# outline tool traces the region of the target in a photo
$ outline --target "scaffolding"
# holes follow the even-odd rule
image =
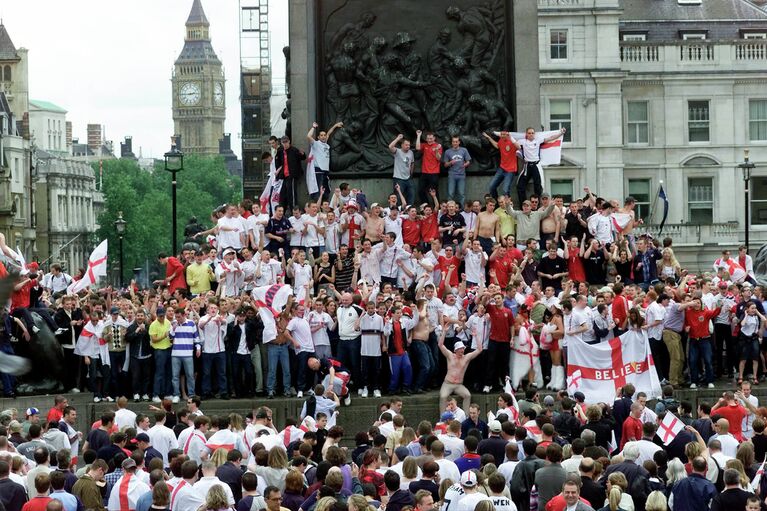
[[[270,99],[272,91],[268,16],[269,0],[240,0],[240,78],[242,121],[243,196],[252,199],[258,196],[265,185],[268,175],[268,170],[261,161],[261,154],[269,150],[268,139],[271,133],[271,125]]]

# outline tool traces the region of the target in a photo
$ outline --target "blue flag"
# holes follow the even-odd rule
[[[660,237],[663,228],[668,215],[669,204],[668,199],[666,195],[662,185],[661,185],[658,193],[658,197],[663,203],[663,216],[659,228],[658,236]]]

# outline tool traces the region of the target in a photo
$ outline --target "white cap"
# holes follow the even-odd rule
[[[453,349],[454,352],[460,349],[465,349],[465,346],[463,342],[459,341],[457,341],[454,346]]]
[[[477,485],[477,476],[472,470],[466,470],[461,476],[460,482],[462,486],[473,487]]]

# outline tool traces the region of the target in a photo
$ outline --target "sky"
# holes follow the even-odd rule
[[[107,139],[114,141],[116,153],[124,136],[133,136],[133,152],[148,157],[159,157],[170,148],[170,137],[173,133],[171,83],[173,64],[183,47],[186,22],[193,0],[134,0],[127,2],[96,0],[29,0],[0,2],[0,16],[16,48],[28,48],[30,99],[51,101],[67,110],[67,119],[73,123],[73,137],[85,141],[87,123],[104,124]],[[213,48],[223,63],[226,76],[226,131],[232,134],[233,151],[240,155],[239,60],[239,0],[201,0],[209,21]],[[270,44],[274,79],[284,83],[285,69],[282,48],[288,44],[288,0],[270,0]]]

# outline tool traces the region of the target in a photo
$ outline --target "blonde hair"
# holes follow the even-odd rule
[[[230,428],[236,432],[240,432],[244,430],[244,421],[242,416],[236,413],[231,413],[229,416]]]
[[[673,249],[670,247],[666,247],[661,251],[661,255],[664,256],[668,255],[668,260],[671,266],[676,270],[681,268],[680,264],[676,258]],[[658,262],[659,266],[662,266],[664,259],[660,259]]]
[[[322,497],[317,503],[315,507],[315,511],[330,511],[336,503],[336,499],[332,497]]]
[[[622,491],[626,491],[628,487],[628,482],[626,477],[623,473],[619,472],[612,472],[608,477],[608,481],[613,487],[618,486]]]
[[[655,490],[650,493],[646,502],[645,509],[647,511],[667,511],[667,500],[665,495],[661,491]]]
[[[277,446],[275,446],[270,449],[268,456],[267,465],[272,468],[283,469],[287,469],[288,465],[286,453],[283,449]]]
[[[620,486],[613,484],[607,496],[608,504],[610,511],[618,511],[623,492]],[[611,479],[613,474],[611,474]]]
[[[363,495],[354,494],[349,497],[347,501],[347,505],[350,511],[366,511],[369,507],[368,501]]]
[[[414,457],[408,456],[403,463],[402,470],[404,478],[411,479],[416,479],[418,472],[418,466],[416,461]]]
[[[206,510],[218,510],[225,509],[229,507],[227,496],[222,485],[220,484],[215,484],[208,490],[205,505]]]
[[[738,471],[740,476],[740,485],[744,488],[749,488],[750,480],[745,472],[743,464],[739,459],[731,459],[726,462],[725,467],[727,469],[733,469]]]
[[[410,427],[407,427],[403,429],[401,438],[400,442],[400,446],[407,446],[416,439],[416,437],[414,429]]]
[[[495,509],[493,502],[489,499],[485,499],[480,501],[475,505],[474,511],[495,511],[496,507]]]
[[[219,467],[226,463],[227,457],[229,451],[226,448],[220,447],[214,451],[209,460],[217,467]]]

